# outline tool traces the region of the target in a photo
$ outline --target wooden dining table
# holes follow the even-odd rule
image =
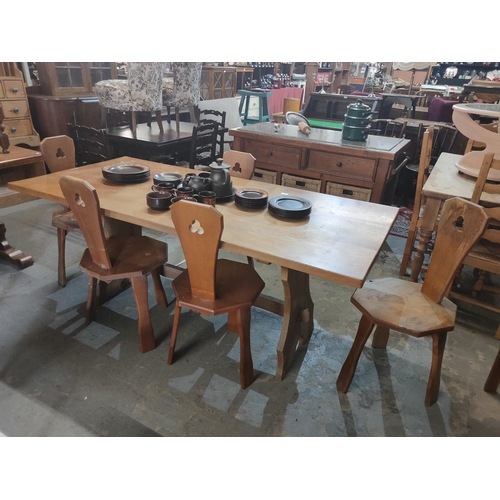
[[[302,197],[312,203],[311,214],[303,219],[287,219],[274,216],[266,209],[250,209],[238,207],[233,200],[223,203],[217,203],[216,208],[224,215],[224,229],[221,242],[222,249],[280,266],[284,295],[283,301],[261,296],[256,305],[284,317],[277,349],[277,379],[281,380],[292,363],[298,343],[307,343],[313,330],[313,314],[314,304],[310,294],[309,275],[356,288],[363,285],[396,218],[398,208],[255,181],[233,178],[233,189],[252,188],[268,191],[269,199],[285,194]],[[125,157],[47,175],[41,177],[8,183],[11,189],[56,202],[65,203],[58,180],[65,175],[71,175],[84,179],[94,186],[99,197],[102,214],[105,218],[120,221],[136,229],[143,227],[175,235],[175,228],[169,211],[152,211],[146,204],[146,195],[151,189],[154,174],[164,172],[188,173],[193,171],[185,168]],[[121,162],[137,162],[150,168],[150,181],[136,184],[116,183],[103,178],[101,168]]]
[[[423,265],[425,252],[428,246],[430,240],[442,205],[447,198],[458,197],[470,200],[476,182],[476,178],[464,174],[457,169],[456,164],[462,155],[447,153],[441,153],[427,180],[424,185],[422,191],[427,200],[422,214],[421,223],[420,234],[417,238],[418,242],[411,269],[411,281],[417,281]],[[482,200],[496,204],[500,204],[500,195],[483,193]]]

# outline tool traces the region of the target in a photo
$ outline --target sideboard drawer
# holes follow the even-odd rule
[[[17,79],[4,79],[3,82],[4,94],[5,98],[10,99],[22,99],[26,97],[24,85],[22,81]]]
[[[3,86],[1,80],[0,82],[0,99],[3,99],[5,96]]]
[[[307,166],[307,170],[315,172],[333,175],[337,175],[366,180],[374,180],[376,161],[377,160],[357,157],[345,156],[340,154],[320,152],[321,151],[310,151],[309,160]]]
[[[29,116],[29,110],[27,101],[25,100],[16,101],[12,100],[5,100],[2,104],[5,119],[14,118],[23,118]]]
[[[246,140],[245,143],[245,151],[251,153],[256,158],[256,162],[285,167],[290,168],[299,168],[301,159],[301,148],[295,147],[288,147],[272,144],[267,144],[256,141]]]
[[[30,119],[28,117],[27,119],[13,120],[4,120],[3,124],[5,128],[5,133],[11,138],[15,137],[31,135],[33,132]]]

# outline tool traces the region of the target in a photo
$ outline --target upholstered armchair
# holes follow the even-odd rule
[[[197,107],[200,100],[200,89],[202,66],[202,62],[175,62],[173,65],[173,80],[164,79],[163,84],[163,104],[167,109],[167,120],[170,125],[170,108],[175,107],[176,124],[178,129],[180,120],[179,111],[181,107],[189,107],[192,117],[194,114],[194,107]]]
[[[137,112],[150,112],[155,111],[157,123],[161,133],[163,133],[163,127],[161,115],[162,105],[162,83],[164,62],[128,62],[128,80],[103,80],[95,84],[95,91],[105,118],[108,109],[131,112],[131,127],[134,137],[136,136]]]

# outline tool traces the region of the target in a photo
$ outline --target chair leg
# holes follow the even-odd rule
[[[155,339],[149,313],[148,300],[148,295],[147,276],[141,276],[132,278],[132,287],[138,312],[138,330],[140,349],[142,353],[155,349]]]
[[[181,312],[181,308],[178,302],[176,301],[172,330],[171,335],[171,340],[170,345],[167,362],[168,366],[172,364],[173,360],[179,325],[180,316]]]
[[[447,336],[447,332],[442,333],[436,333],[432,335],[432,357],[431,368],[427,388],[425,399],[425,406],[428,407],[434,404],[437,400],[439,392],[442,362]]]
[[[407,270],[410,266],[411,257],[413,250],[415,244],[416,230],[410,228],[407,237],[407,241],[405,246],[401,264],[399,272],[399,275],[403,276],[407,274]]]
[[[254,261],[253,257],[247,256],[247,259],[248,263],[251,267],[255,267],[254,262]]]
[[[171,121],[170,114],[170,106],[166,106],[167,112],[167,122],[170,126]]]
[[[374,324],[367,316],[363,315],[360,321],[354,342],[348,355],[343,365],[336,383],[337,388],[340,392],[345,393],[347,392],[351,383],[362,351],[373,329]]]
[[[66,276],[65,253],[65,245],[67,233],[68,231],[61,228],[57,228],[58,252],[58,282],[61,287],[66,287]]]
[[[88,278],[88,293],[86,309],[86,325],[88,325],[94,320],[96,312],[98,300],[99,290],[99,283],[97,278],[90,276]]]
[[[163,287],[160,276],[160,271],[163,266],[161,268],[157,268],[152,271],[151,274],[153,280],[155,295],[158,304],[162,307],[168,307],[168,303],[164,287]]]
[[[484,391],[490,393],[495,393],[497,390],[500,383],[500,349],[496,357],[483,388]]]
[[[176,125],[176,129],[178,133],[180,129],[180,109],[177,105],[175,108]]]
[[[136,137],[137,119],[137,115],[136,111],[132,111],[131,114],[131,128],[134,139]]]
[[[161,135],[164,132],[162,119],[161,110],[157,110],[156,113],[156,119]]]
[[[112,121],[110,125],[109,123],[108,125],[107,115],[108,116],[107,110],[108,112],[107,108],[103,107],[101,107],[101,128],[112,128]]]
[[[246,308],[236,311],[236,318],[238,326],[238,332],[240,339],[240,385],[242,389],[245,389],[252,384],[254,379],[253,364],[251,353],[250,335],[251,312],[250,308]]]
[[[377,324],[372,340],[371,348],[377,348],[386,349],[390,330],[388,327],[384,327]]]

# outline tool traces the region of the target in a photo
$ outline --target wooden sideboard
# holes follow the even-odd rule
[[[391,204],[400,167],[410,144],[410,140],[378,136],[369,136],[366,142],[343,141],[341,132],[327,129],[312,128],[310,135],[303,134],[297,126],[271,123],[259,123],[228,131],[234,138],[233,149],[250,153],[256,158],[256,171],[273,172],[277,184],[279,184],[378,203]]]
[[[102,128],[101,115],[101,111],[98,98],[94,95],[84,95],[62,96],[43,95],[33,92],[39,87],[33,87],[34,91],[28,95],[29,103],[33,117],[33,121],[42,139],[46,137],[60,135],[71,135],[68,124],[83,125],[99,129]]]
[[[34,147],[40,145],[40,137],[34,128],[28,103],[24,81],[20,78],[6,76],[0,78],[0,106],[3,108],[5,133],[9,136],[10,145],[24,144]]]

